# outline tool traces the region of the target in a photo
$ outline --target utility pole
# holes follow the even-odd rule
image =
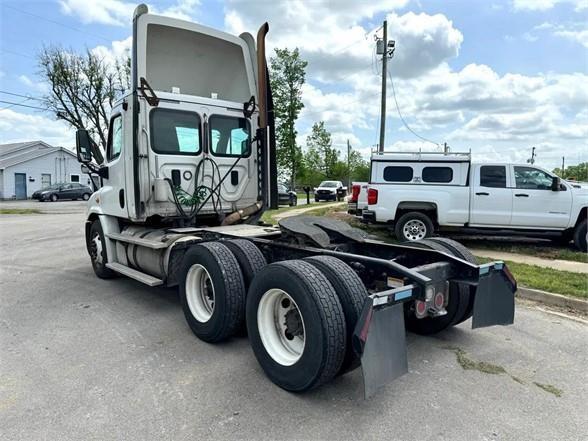
[[[383,25],[383,39],[382,62],[382,74],[381,107],[380,134],[379,144],[378,149],[379,152],[383,152],[384,150],[386,111],[386,97],[387,75],[388,44],[387,37],[387,20],[384,20]]]
[[[561,174],[562,174],[561,178],[564,179],[565,179],[565,156],[562,156],[562,161]]]
[[[445,141],[444,146],[444,153],[449,153],[450,149],[447,143]]]
[[[348,192],[350,191],[351,183],[351,176],[350,159],[351,147],[349,139],[347,139],[347,158],[348,178],[348,184],[347,189],[348,187]]]

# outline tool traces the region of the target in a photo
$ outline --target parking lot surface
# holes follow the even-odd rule
[[[518,305],[514,326],[471,330],[469,322],[434,337],[408,336],[409,373],[383,388],[378,395],[366,401],[362,399],[362,384],[359,370],[341,377],[326,386],[306,394],[292,394],[279,389],[268,380],[257,363],[245,337],[214,346],[195,339],[184,320],[175,289],[149,288],[129,279],[101,280],[94,276],[83,240],[84,220],[83,207],[68,214],[0,215],[0,439],[27,440],[275,439],[498,440],[578,440],[588,438],[586,407],[587,326],[582,322],[547,313],[530,306]]]

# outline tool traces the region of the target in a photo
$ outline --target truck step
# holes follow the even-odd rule
[[[111,239],[136,245],[142,246],[147,248],[156,249],[160,249],[167,248],[170,244],[166,242],[156,241],[136,237],[132,236],[124,235],[116,233],[109,233],[105,235]]]
[[[127,266],[123,265],[119,263],[107,263],[105,266],[119,273],[153,287],[158,286],[163,284],[162,280],[147,274],[141,272]]]

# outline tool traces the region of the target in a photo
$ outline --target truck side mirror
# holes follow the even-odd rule
[[[561,180],[559,177],[555,176],[552,179],[551,190],[554,191],[560,191],[561,189]]]
[[[92,151],[91,147],[92,141],[87,130],[83,129],[78,129],[76,132],[76,142],[77,158],[79,162],[83,164],[89,164],[92,160]]]

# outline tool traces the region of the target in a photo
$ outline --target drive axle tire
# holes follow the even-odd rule
[[[436,237],[432,238],[429,238],[428,241],[439,243],[449,249],[453,255],[475,265],[479,264],[478,260],[467,247],[456,241],[448,238]],[[475,296],[470,294],[469,293],[469,287],[465,286],[460,286],[460,290],[465,294],[467,290],[469,297],[468,305],[461,317],[462,318],[457,318],[456,324],[464,322],[472,316]]]
[[[360,278],[346,263],[339,259],[331,256],[314,256],[304,259],[304,260],[310,263],[321,271],[327,278],[335,290],[341,304],[346,324],[346,348],[344,360],[338,373],[340,375],[353,370],[360,366],[360,359],[356,354],[352,347],[352,339],[354,330],[357,322],[361,315],[364,303],[369,294]]]
[[[433,317],[417,318],[412,308],[415,304],[412,302],[405,303],[405,318],[406,328],[411,332],[423,335],[431,335],[458,324],[465,317],[470,306],[471,297],[468,288],[451,282],[449,289],[448,301],[446,308],[447,314],[437,317]],[[455,255],[448,246],[428,239],[419,241],[406,243],[406,245],[421,248],[444,252],[451,255]]]
[[[86,243],[88,252],[90,256],[93,269],[98,278],[107,279],[116,277],[117,273],[105,266],[108,261],[107,251],[105,243],[105,239],[100,221],[98,218],[92,222],[90,229],[89,236]]]
[[[587,250],[587,221],[588,220],[584,219],[575,227],[573,240],[576,247],[581,251],[586,252]]]
[[[402,215],[394,225],[394,231],[398,240],[403,241],[409,241],[409,242],[421,240],[432,235],[434,231],[434,226],[430,218],[426,214],[419,212],[409,212]]]
[[[256,358],[268,377],[278,386],[291,392],[303,392],[319,386],[331,380],[340,369],[345,353],[345,320],[343,311],[334,289],[325,275],[307,261],[292,260],[270,264],[263,268],[256,276],[248,292],[246,311],[247,327],[251,345]]]
[[[245,294],[245,289],[243,277],[238,261],[228,247],[219,242],[205,242],[192,247],[185,253],[180,271],[180,299],[185,317],[193,333],[202,340],[211,343],[219,342],[228,338],[235,334],[242,326],[244,318]]]
[[[231,251],[237,260],[242,272],[246,290],[248,289],[255,276],[267,263],[265,257],[253,242],[243,239],[235,239],[223,242]]]

